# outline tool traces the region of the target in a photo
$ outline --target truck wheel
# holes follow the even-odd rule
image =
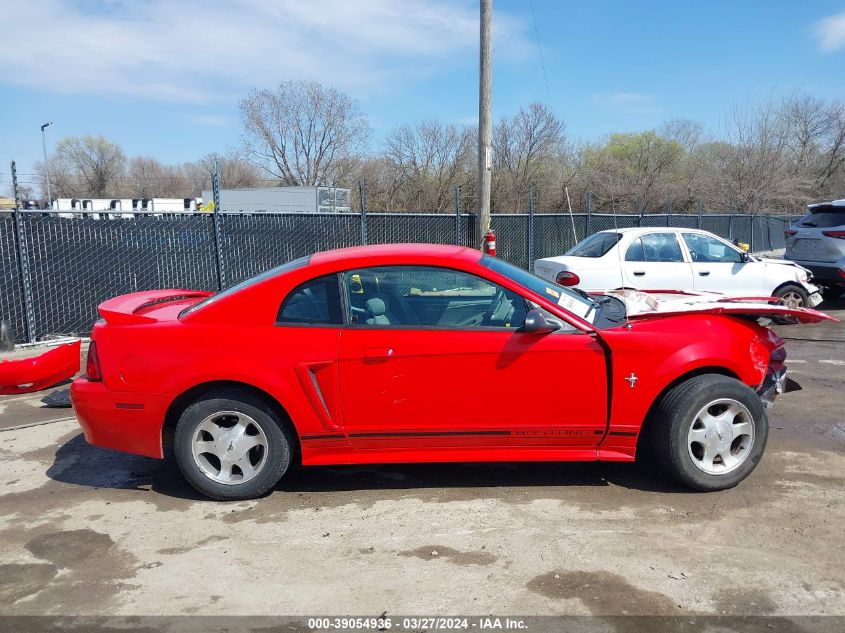
[[[227,389],[207,394],[186,408],[177,423],[174,441],[174,451],[177,463],[185,479],[203,495],[219,500],[243,500],[258,497],[276,485],[286,471],[291,461],[293,439],[290,432],[264,402],[248,393],[237,389]]]
[[[791,308],[809,307],[809,297],[806,291],[800,286],[792,284],[788,284],[776,290],[773,296],[780,298],[784,306]]]
[[[735,486],[752,472],[762,457],[768,434],[768,421],[762,401],[754,391],[738,380],[717,374],[708,374],[695,377],[676,386],[664,396],[656,408],[652,422],[651,437],[655,457],[663,469],[681,483],[691,488],[704,491],[724,490]]]

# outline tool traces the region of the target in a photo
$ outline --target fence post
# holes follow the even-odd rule
[[[667,196],[667,207],[666,226],[669,227],[671,226],[672,206],[672,201],[671,197]]]
[[[699,200],[698,204],[697,229],[701,229],[702,221],[703,205],[703,201]]]
[[[587,192],[586,207],[587,216],[586,219],[586,235],[592,235],[592,220],[593,200],[593,196],[592,192]]]
[[[213,202],[214,202],[213,219],[214,238],[218,287],[219,292],[223,290],[225,286],[225,276],[222,245],[222,232],[220,210],[220,182],[219,161],[215,158],[215,170],[212,176]]]
[[[461,221],[460,198],[460,191],[461,187],[459,185],[455,187],[455,244],[460,246],[461,242]]]
[[[732,241],[734,237],[733,232],[734,214],[732,213],[729,218],[729,233],[728,238],[731,242]]]
[[[757,216],[752,214],[750,217],[750,229],[749,248],[750,252],[754,252],[754,226],[755,222],[754,221]]]
[[[30,281],[28,265],[28,257],[22,223],[22,216],[15,161],[11,161],[11,171],[15,201],[14,220],[16,235],[16,251],[19,262],[19,279],[24,302],[26,335],[27,342],[35,343],[35,334],[34,313],[31,294]]]
[[[359,190],[360,212],[360,237],[361,245],[367,245],[366,222],[366,213],[365,202],[364,185],[360,180],[358,186]]]
[[[528,216],[527,249],[527,268],[529,272],[531,271],[534,255],[534,219],[533,188],[529,188],[528,193]]]

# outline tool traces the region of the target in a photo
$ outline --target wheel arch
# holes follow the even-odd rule
[[[251,384],[235,380],[213,380],[197,384],[184,391],[173,399],[165,414],[162,430],[162,444],[166,459],[172,451],[173,437],[176,426],[182,414],[188,406],[204,395],[216,391],[229,388],[243,391],[261,400],[276,414],[279,421],[289,429],[295,439],[295,445],[292,449],[294,459],[298,461],[301,455],[299,434],[287,409],[273,396],[264,390]]]
[[[642,423],[637,440],[636,454],[639,456],[644,452],[645,445],[649,443],[649,439],[655,411],[664,397],[673,389],[680,384],[698,376],[713,374],[722,375],[728,377],[733,378],[742,382],[740,376],[730,369],[726,367],[718,365],[707,365],[689,370],[676,377],[663,387],[651,403],[647,411]]]
[[[807,294],[809,294],[800,282],[794,280],[786,281],[780,284],[773,289],[770,296],[775,296],[776,293],[782,289],[789,286],[794,286],[802,290]]]

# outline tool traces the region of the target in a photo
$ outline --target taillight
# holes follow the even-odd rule
[[[793,236],[797,234],[797,230],[787,229],[789,230],[784,230],[784,234],[785,238],[788,238]]]
[[[845,270],[841,269],[837,269],[837,274],[840,278],[845,279]]]
[[[86,364],[86,378],[90,381],[101,381],[102,379],[96,345],[95,341],[91,341],[88,350]]]
[[[568,271],[562,271],[556,275],[556,283],[562,286],[577,286],[580,282],[580,278],[576,273]]]
[[[845,239],[845,231],[822,231],[823,235],[830,237],[841,239]]]

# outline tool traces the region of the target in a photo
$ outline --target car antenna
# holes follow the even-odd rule
[[[610,180],[610,185],[611,208],[614,225],[614,230],[618,238],[615,247],[617,253],[618,263],[618,268],[620,276],[620,289],[623,293],[622,298],[625,314],[625,323],[624,327],[627,329],[632,329],[628,314],[628,308],[624,298],[624,279],[622,258],[620,246],[621,241],[621,235],[619,232],[615,206],[615,202],[613,192],[613,178],[611,175]]]

